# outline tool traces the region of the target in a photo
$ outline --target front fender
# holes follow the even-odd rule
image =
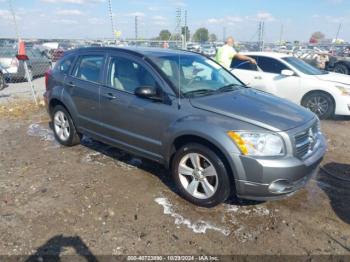
[[[229,127],[235,121],[228,121],[224,119],[220,119],[217,115],[213,116],[190,115],[179,119],[172,124],[163,135],[162,141],[165,146],[163,154],[165,158],[167,166],[170,166],[171,158],[174,152],[174,143],[176,139],[185,136],[195,136],[211,143],[221,151],[228,161],[234,174],[235,172],[235,165],[233,162],[233,156],[237,156],[241,154],[240,151],[234,143],[228,136],[226,132],[233,129]]]

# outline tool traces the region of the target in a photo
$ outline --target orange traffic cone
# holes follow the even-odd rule
[[[18,54],[17,56],[18,60],[28,60],[28,58],[26,54],[25,46],[25,42],[23,40],[19,40],[18,47]]]

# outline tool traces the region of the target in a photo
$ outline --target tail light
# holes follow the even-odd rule
[[[51,76],[52,70],[50,69],[46,71],[45,74],[45,85],[47,91],[49,87],[48,88],[49,77]]]
[[[19,65],[19,60],[16,58],[14,58],[11,60],[10,67],[18,67]]]

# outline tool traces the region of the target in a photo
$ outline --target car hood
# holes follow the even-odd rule
[[[330,73],[322,75],[317,75],[316,77],[321,80],[323,81],[327,81],[335,83],[343,84],[348,85],[350,85],[350,76],[342,74],[331,72]]]
[[[193,107],[237,119],[274,131],[285,131],[300,126],[313,119],[315,115],[302,107],[283,99],[277,97],[251,88],[247,88],[236,91],[201,97],[191,98],[190,101]]]

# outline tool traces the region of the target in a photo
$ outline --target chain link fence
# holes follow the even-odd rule
[[[16,55],[18,52],[18,41],[15,39],[0,39],[0,101],[4,99],[8,100],[17,97],[25,96],[32,97],[34,92],[35,97],[42,98],[42,94],[45,90],[45,72],[52,68],[60,57],[68,50],[85,47],[149,47],[179,49],[186,49],[192,51],[200,52],[211,57],[215,56],[217,48],[223,44],[219,42],[213,43],[185,43],[180,40],[174,41],[152,40],[134,40],[118,41],[109,39],[97,40],[35,40],[29,39],[25,40],[25,47],[28,58],[27,62],[17,59]],[[307,48],[303,49],[299,48],[294,50],[280,50],[279,45],[271,46],[267,45],[268,51],[284,52],[292,54],[319,68],[326,69],[330,59],[327,53],[329,49],[325,48],[323,53],[317,50]],[[255,51],[256,43],[241,43],[240,51]],[[337,46],[338,50],[347,50],[345,46]],[[336,68],[336,62],[333,62],[333,68]],[[25,62],[29,70],[25,71]],[[350,57],[349,59],[349,73],[350,71]]]

